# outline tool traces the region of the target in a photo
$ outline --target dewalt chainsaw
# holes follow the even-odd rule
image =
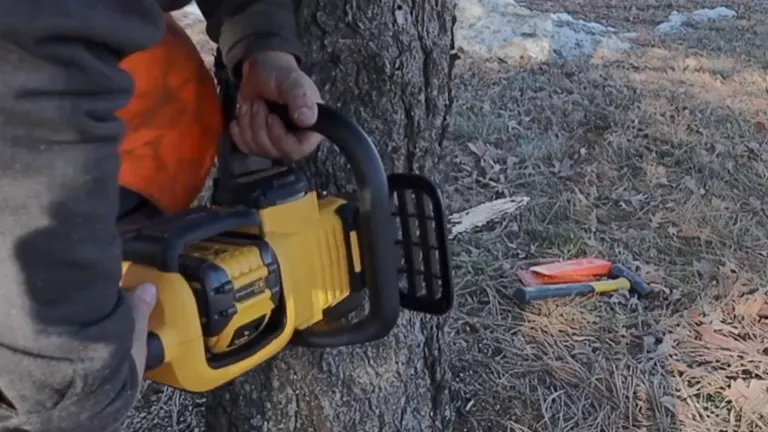
[[[123,242],[123,287],[134,287],[143,282],[153,282],[158,288],[158,302],[150,320],[146,379],[195,393],[208,391],[234,379],[280,353],[288,344],[322,348],[362,344],[385,338],[396,325],[401,308],[441,316],[453,307],[453,293],[446,229],[441,198],[436,187],[424,176],[397,173],[387,176],[376,149],[362,128],[331,107],[319,104],[317,123],[311,128],[337,146],[350,165],[357,183],[357,199],[348,200],[324,194],[310,186],[309,177],[300,169],[282,164],[266,169],[233,169],[247,157],[236,150],[229,137],[224,138],[219,155],[219,175],[214,188],[213,205],[194,207],[185,212],[121,227]],[[232,91],[223,90],[225,117],[232,116]],[[272,110],[290,124],[286,108],[272,105]],[[366,305],[368,309],[356,320],[350,318]]]

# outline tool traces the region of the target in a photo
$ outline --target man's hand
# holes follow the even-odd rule
[[[141,388],[146,365],[147,347],[147,339],[149,319],[157,300],[156,286],[146,283],[139,286],[132,292],[128,294],[128,300],[134,316],[135,325],[133,337],[133,343],[131,353],[137,368],[139,376],[139,388]],[[140,392],[136,392],[138,397]]]
[[[318,89],[313,82],[298,66],[294,57],[288,53],[278,52],[263,52],[244,62],[242,78],[238,100],[237,118],[230,125],[231,134],[236,144],[241,151],[254,156],[292,161],[306,157],[314,151],[322,139],[319,134],[308,132],[290,133],[281,120],[273,114],[269,113],[265,101],[271,101],[286,105],[294,123],[301,127],[309,127],[315,123],[317,116],[317,103],[322,102]]]

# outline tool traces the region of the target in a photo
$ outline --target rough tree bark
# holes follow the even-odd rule
[[[315,78],[327,103],[339,108],[357,120],[376,142],[388,170],[435,174],[452,104],[450,88],[453,44],[454,0],[409,1],[387,0],[356,2],[344,0],[294,0],[308,55],[304,68]],[[210,395],[206,406],[207,426],[211,432],[282,431],[444,431],[451,429],[452,415],[442,319],[403,312],[396,330],[385,340],[365,346],[327,350],[289,349],[257,370]],[[324,169],[316,175],[320,186],[344,186],[345,179],[327,175],[343,168],[332,150],[319,153],[313,165]]]

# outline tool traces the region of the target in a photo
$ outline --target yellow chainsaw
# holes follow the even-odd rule
[[[229,137],[224,138],[219,155],[219,176],[215,185],[212,205],[192,208],[182,213],[120,226],[123,242],[123,287],[134,287],[143,282],[153,282],[158,288],[158,302],[150,320],[146,379],[192,392],[205,392],[230,381],[274,357],[289,345],[326,348],[368,343],[386,337],[395,326],[401,309],[436,315],[446,314],[453,306],[453,288],[443,204],[437,187],[421,175],[400,173],[387,175],[373,142],[360,127],[337,110],[320,103],[316,125],[310,128],[336,145],[353,170],[357,188],[355,200],[331,196],[313,188],[307,174],[299,168],[279,164],[267,169],[233,169],[248,157],[236,150]],[[232,117],[233,89],[222,89],[226,117]],[[286,107],[272,104],[271,109],[290,125]]]

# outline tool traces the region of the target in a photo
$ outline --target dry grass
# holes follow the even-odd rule
[[[459,307],[450,323],[456,391],[460,402],[459,430],[560,432],[637,431],[768,431],[768,325],[765,301],[768,291],[768,79],[768,11],[756,1],[740,0],[726,5],[740,12],[737,20],[703,27],[681,36],[659,39],[646,35],[674,9],[685,10],[722,5],[718,1],[670,0],[528,0],[525,4],[537,10],[573,13],[574,17],[599,21],[627,31],[639,31],[642,50],[614,59],[537,66],[522,70],[463,59],[456,74],[457,104],[450,136],[452,152],[446,194],[450,211],[458,211],[501,196],[526,195],[532,198],[524,214],[478,232],[462,234],[454,244]],[[508,294],[518,284],[513,270],[536,260],[568,258],[595,254],[639,269],[656,290],[650,299],[639,300],[620,294],[605,298],[550,301],[519,309]],[[125,430],[200,431],[200,400],[167,390],[148,394]]]
[[[455,242],[460,308],[450,326],[455,348],[456,385],[462,398],[462,430],[494,431],[768,431],[768,321],[763,321],[768,278],[768,167],[768,80],[765,42],[768,38],[768,11],[733,6],[742,13],[740,20],[709,26],[672,39],[644,38],[644,49],[613,60],[596,59],[517,70],[465,60],[457,73],[457,104],[451,138],[457,150],[451,169],[451,208],[459,210],[492,198],[525,194],[533,199],[524,215],[492,229],[463,236]],[[533,260],[601,256],[637,267],[656,288],[649,300],[639,300],[620,294],[605,298],[549,301],[520,310],[509,297],[510,289],[518,284],[513,271]],[[582,19],[611,14],[613,23],[642,21],[656,24],[671,12],[670,2],[622,2],[631,16],[619,16],[611,1],[534,1],[526,2],[537,9],[569,10]],[[714,5],[687,0],[687,10]]]

